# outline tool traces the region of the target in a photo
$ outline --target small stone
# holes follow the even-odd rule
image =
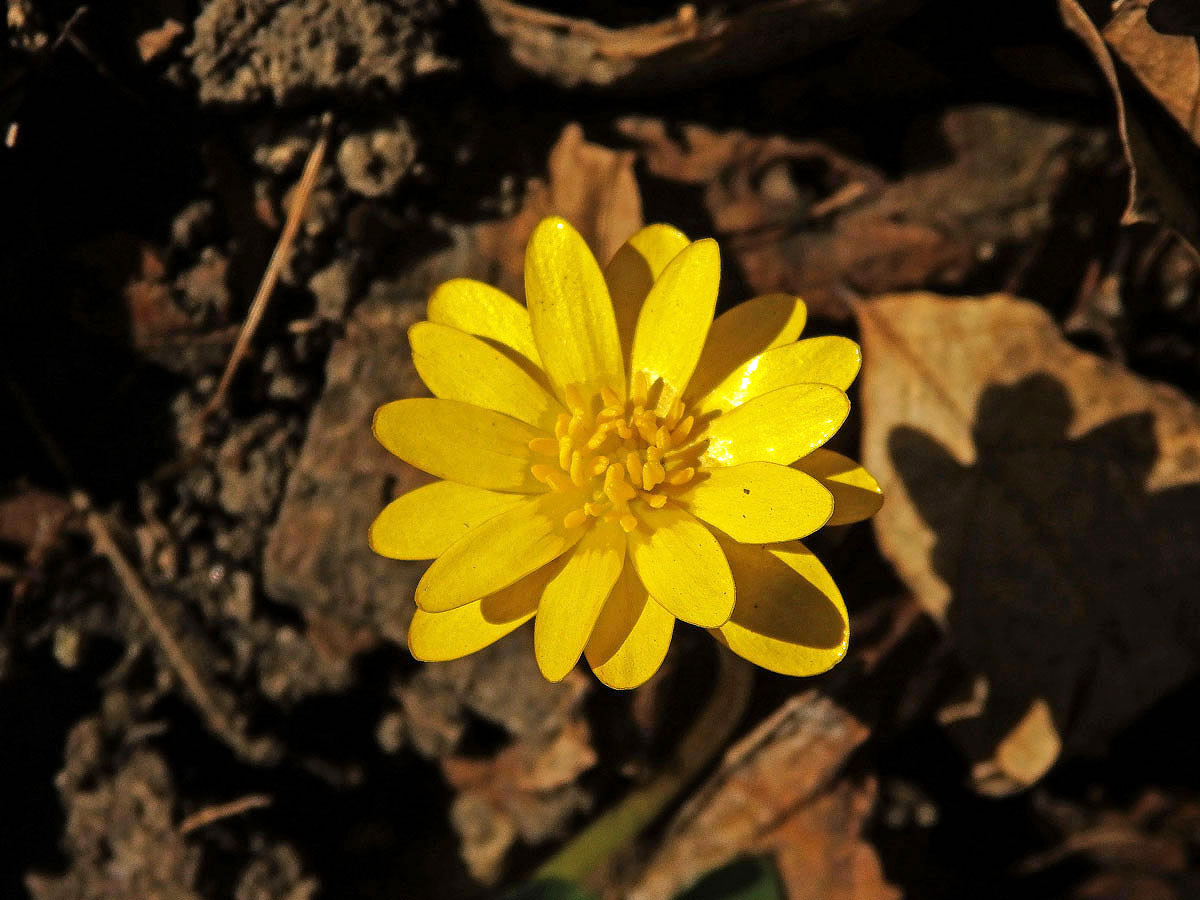
[[[391,193],[410,169],[416,157],[415,140],[406,122],[398,120],[393,127],[353,134],[344,139],[337,153],[337,163],[343,178],[350,189],[366,197],[377,198]]]

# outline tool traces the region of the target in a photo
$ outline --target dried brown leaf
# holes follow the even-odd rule
[[[1126,223],[1160,220],[1178,232],[1188,243],[1194,254],[1200,246],[1200,214],[1193,200],[1200,192],[1200,157],[1195,142],[1200,136],[1196,103],[1200,103],[1200,63],[1194,42],[1189,38],[1158,34],[1145,22],[1145,10],[1135,3],[1126,4],[1102,31],[1077,0],[1058,0],[1059,11],[1065,25],[1077,36],[1093,56],[1112,93],[1116,115],[1116,125],[1129,169],[1129,196],[1123,219]],[[1155,110],[1142,110],[1136,100],[1139,80],[1175,117],[1176,122],[1161,121]],[[1137,75],[1116,66],[1113,52]],[[1187,134],[1181,134],[1175,124],[1181,125]]]
[[[772,853],[790,900],[850,900],[865,897],[881,900],[899,897],[899,892],[885,882],[877,856],[859,835],[874,800],[874,785],[856,786],[836,778],[847,757],[867,738],[868,728],[824,696],[812,691],[790,700],[727,753],[719,770],[684,808],[638,884],[627,895],[632,900],[665,900],[709,871],[745,853]]]
[[[681,4],[674,17],[623,28],[608,28],[597,23],[506,0],[480,0],[491,29],[508,45],[508,52],[518,67],[567,87],[585,86],[651,93],[691,86],[726,76],[759,71],[806,54],[865,31],[874,31],[903,17],[919,7],[921,0],[774,0],[741,5],[739,10],[698,15],[692,3]]]
[[[1004,734],[1021,727],[995,765],[1008,765],[1010,776],[1036,777],[1058,736],[1069,750],[1103,741],[1194,670],[1200,631],[1195,589],[1200,572],[1200,409],[1171,388],[1154,385],[1070,345],[1041,307],[1003,295],[963,301],[916,293],[885,297],[861,305],[859,318],[864,342],[864,459],[889,498],[874,523],[882,548],[926,609],[945,624],[966,665],[988,677],[989,690],[982,717],[953,723],[973,754],[990,757]],[[1051,715],[1030,717],[1031,704],[1041,698]]]

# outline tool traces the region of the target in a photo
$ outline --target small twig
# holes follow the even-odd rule
[[[220,735],[236,735],[236,731],[217,703],[159,611],[153,598],[116,542],[104,518],[94,507],[88,495],[81,490],[74,490],[71,496],[73,506],[82,514],[96,551],[107,559],[136,608],[146,621],[173,670],[212,730]]]
[[[328,146],[333,116],[326,112],[321,118],[321,132],[310,153],[297,186],[282,230],[249,309],[245,321],[216,390],[199,415],[193,427],[197,434],[195,443],[199,443],[199,432],[207,418],[222,405],[236,371],[245,357],[284,266],[288,259],[317,179],[322,161]]]
[[[250,794],[235,800],[203,808],[187,816],[179,823],[178,830],[183,836],[223,819],[235,816],[249,811],[266,807],[272,804],[272,798],[264,794]]]

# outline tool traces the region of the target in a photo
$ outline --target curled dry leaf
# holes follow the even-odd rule
[[[1100,743],[1195,670],[1200,640],[1200,611],[1195,602],[1200,571],[1200,410],[1176,391],[1147,382],[1068,343],[1041,307],[1003,295],[963,301],[918,294],[884,297],[859,307],[864,344],[864,462],[879,479],[889,500],[874,521],[881,546],[926,609],[944,624],[964,662],[990,682],[981,714],[948,724],[976,758],[994,757],[980,772],[992,793],[1033,781],[1049,766],[1060,738],[1068,751]]]
[[[481,0],[480,4],[493,31],[506,43],[509,55],[517,66],[567,87],[585,86],[651,93],[681,88],[727,76],[757,72],[867,31],[876,31],[918,8],[922,0],[766,0],[743,4],[735,11],[698,15],[693,4],[681,4],[673,17],[623,28],[608,28],[588,20],[561,15],[509,0]]]
[[[710,130],[698,125],[682,125],[676,137],[666,121],[631,117],[618,123],[621,130],[640,145],[650,172],[660,177],[703,187],[705,204],[718,233],[734,256],[754,293],[787,292],[802,295],[815,314],[842,317],[847,313],[841,297],[846,287],[867,295],[927,285],[957,285],[1005,249],[1035,245],[1051,228],[1054,204],[1070,172],[1092,168],[1103,140],[1098,131],[1004,107],[974,105],[944,110],[935,121],[914,122],[913,133],[928,141],[932,135],[948,149],[950,158],[933,167],[922,166],[899,180],[889,180],[881,171],[850,158],[823,142]]]
[[[1106,25],[1094,23],[1078,0],[1058,0],[1059,12],[1066,26],[1079,38],[1093,56],[1112,92],[1117,120],[1116,124],[1129,168],[1129,197],[1123,221],[1162,221],[1177,231],[1189,244],[1194,254],[1200,246],[1200,214],[1193,200],[1200,192],[1200,46],[1190,37],[1160,34],[1146,20],[1145,2],[1121,3]],[[1151,104],[1139,103],[1139,84],[1158,100],[1175,120],[1167,121]],[[1126,68],[1115,65],[1118,59]]]
[[[665,900],[699,879],[703,874],[748,853],[772,854],[790,900],[846,900],[869,897],[873,900],[892,900],[900,894],[884,880],[879,859],[859,834],[874,801],[874,785],[857,786],[836,778],[845,760],[868,736],[868,728],[828,698],[812,690],[792,699],[727,752],[721,767],[682,810],[639,883],[626,894],[632,900]]]

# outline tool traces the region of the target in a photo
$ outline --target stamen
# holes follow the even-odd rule
[[[633,375],[630,395],[634,405],[644,407],[648,399],[649,387],[649,380],[647,375],[644,371],[640,370]]]
[[[557,416],[555,430],[556,437],[560,438],[564,438],[568,433],[571,420],[571,416],[566,413],[561,413]]]
[[[564,393],[569,407],[578,414],[584,411],[586,407],[584,398],[580,391],[578,385],[571,384],[566,386]]]
[[[623,404],[619,395],[611,388],[606,386],[601,388],[601,397],[606,408],[617,409]]]
[[[631,533],[637,529],[638,521],[636,517],[631,513],[627,513],[620,518],[619,523],[623,530],[627,533]]]
[[[667,483],[677,486],[688,483],[695,476],[695,468],[690,466],[672,471],[666,478]]]
[[[674,429],[676,425],[680,420],[684,413],[685,407],[682,400],[677,398],[671,407],[668,415],[664,423],[668,429]]]
[[[656,447],[665,450],[670,449],[670,433],[665,425],[659,427],[655,433],[654,443]]]
[[[640,459],[636,452],[631,451],[627,454],[625,464],[631,479],[635,482],[641,482],[642,478],[642,464]]]
[[[580,526],[587,520],[588,516],[583,508],[578,508],[566,514],[563,520],[563,524],[566,528],[571,529]]]
[[[695,422],[695,417],[690,415],[680,421],[671,433],[670,437],[672,446],[678,446],[684,442],[690,434]]]
[[[664,494],[644,494],[642,498],[651,508],[660,509],[665,505],[668,499]]]
[[[558,454],[559,448],[559,442],[553,438],[545,437],[530,440],[528,446],[532,452],[547,456],[554,456]]]

